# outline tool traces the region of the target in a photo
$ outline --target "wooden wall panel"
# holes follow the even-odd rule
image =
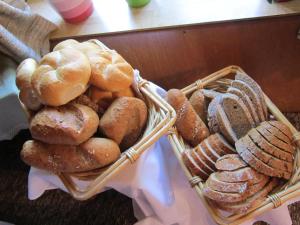
[[[264,90],[279,107],[282,111],[300,111],[300,40],[296,39],[297,32],[300,27],[300,16],[290,16],[288,17],[269,18],[245,21],[229,22],[157,30],[129,33],[114,34],[96,37],[112,48],[118,50],[134,67],[139,69],[143,77],[156,83],[167,89],[174,87],[181,88],[202,77],[226,66],[235,64],[240,66],[260,84]],[[92,37],[84,37],[79,40],[85,40]]]

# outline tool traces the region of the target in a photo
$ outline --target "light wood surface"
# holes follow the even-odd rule
[[[29,0],[28,2],[33,12],[35,12],[43,16],[58,25],[59,29],[52,34],[51,38],[53,39],[77,36],[113,33],[118,32],[144,30],[196,24],[246,19],[273,16],[300,14],[300,0],[295,0],[284,3],[270,4],[265,0],[152,0],[149,4],[142,8],[136,9],[132,9],[128,7],[126,0],[93,0],[95,9],[90,18],[80,24],[74,25],[65,23],[46,0]]]

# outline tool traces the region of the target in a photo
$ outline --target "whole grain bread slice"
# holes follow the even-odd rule
[[[264,151],[279,159],[284,160],[285,160],[288,162],[293,162],[293,156],[291,153],[284,151],[281,149],[271,144],[254,128],[248,132],[248,134],[255,143],[257,145]]]
[[[184,163],[189,169],[192,174],[197,175],[203,180],[206,180],[208,178],[208,174],[197,164],[190,154],[190,150],[185,150],[182,154],[182,158]]]
[[[246,196],[249,197],[253,195],[260,190],[267,184],[270,179],[270,177],[266,177],[259,182],[255,184],[249,185],[248,186],[248,187],[245,193]]]
[[[211,135],[208,141],[212,147],[218,154],[222,156],[228,154],[232,154],[236,153],[235,149],[229,144],[221,134],[217,133],[216,133],[212,135]]]
[[[285,161],[272,156],[258,147],[255,143],[251,138],[251,137],[247,135],[245,136],[239,140],[239,142],[243,142],[247,147],[250,152],[256,157],[266,164],[275,169],[279,171],[281,171],[292,172],[293,168],[293,164],[290,162]]]
[[[222,99],[222,94],[220,94],[213,98],[213,99],[209,104],[207,112],[208,112],[208,126],[211,133],[215,133],[220,132],[220,129],[218,123],[216,114],[217,112],[217,105],[219,105]]]
[[[246,182],[238,182],[230,183],[221,181],[216,177],[214,173],[209,176],[209,177],[206,181],[206,185],[210,187],[212,189],[216,191],[228,193],[239,193],[241,194],[246,192],[248,185],[248,183]]]
[[[262,106],[263,112],[265,116],[266,120],[268,118],[268,114],[266,102],[264,96],[264,94],[261,88],[256,81],[249,76],[245,74],[239,73],[237,73],[235,77],[236,80],[239,80],[244,82],[248,84],[254,91],[258,96],[260,100]]]
[[[258,172],[250,167],[247,167],[239,169],[232,171],[226,171],[216,172],[215,174],[218,180],[231,183],[236,182],[248,182],[249,185],[253,184],[258,183],[263,179],[265,179],[265,175]]]
[[[219,208],[226,211],[234,213],[245,214],[249,209],[254,207],[258,205],[265,200],[265,198],[268,194],[270,192],[278,185],[278,181],[276,178],[272,178],[264,187],[253,195],[249,197],[245,200],[237,203],[231,204],[233,203],[229,204],[224,203],[214,202],[217,206]]]
[[[196,153],[195,149],[191,149],[190,151],[192,152],[190,153],[193,158],[198,165],[209,175],[214,172],[216,172],[204,162],[206,161],[202,159],[198,153],[197,155],[197,151]]]
[[[253,89],[246,83],[242,81],[237,80],[233,80],[235,81],[232,81],[231,86],[236,88],[244,92],[250,99],[253,104],[257,110],[258,116],[261,122],[266,120],[266,118],[264,114],[260,99]]]
[[[248,167],[248,165],[242,160],[238,154],[228,154],[223,156],[219,159],[218,159],[215,165],[218,170],[225,171],[232,171],[243,168]]]
[[[193,93],[189,99],[189,101],[193,107],[195,111],[202,120],[204,122],[207,124],[207,101],[201,89],[199,90],[197,90],[194,92]]]
[[[255,127],[255,123],[252,118],[245,104],[236,96],[228,93],[223,95],[222,106],[227,117],[233,130],[238,138],[242,137],[247,134],[248,131],[253,127]]]
[[[277,147],[283,150],[284,151],[289,152],[293,154],[295,150],[293,146],[282,141],[275,136],[271,133],[263,126],[259,126],[255,128],[268,142]]]
[[[233,87],[229,87],[227,90],[227,92],[235,95],[241,99],[249,111],[251,115],[252,118],[257,126],[260,124],[260,120],[259,119],[256,111],[255,108],[250,99],[245,93],[238,89]]]
[[[226,139],[226,140],[232,144],[234,144],[238,139],[235,133],[232,128],[230,123],[221,105],[217,105],[217,109],[216,114],[217,121],[220,131]]]
[[[214,161],[210,158],[206,152],[202,147],[200,144],[194,148],[195,151],[199,156],[205,163],[208,166],[213,170],[216,171],[215,165],[215,161]]]
[[[244,143],[245,142],[239,140],[239,141],[236,142],[236,149],[237,151],[244,161],[245,161],[253,168],[263,174],[270,176],[288,179],[291,177],[291,173],[276,169],[273,168],[266,164],[258,158],[253,154],[251,152],[248,148],[248,145]]]
[[[222,156],[220,155],[213,149],[208,140],[211,140],[207,138],[208,139],[206,139],[200,144],[205,151],[214,162],[215,162]]]
[[[265,121],[261,123],[261,126],[264,126],[266,129],[267,130],[272,134],[282,141],[286,143],[291,145],[292,144],[291,140],[278,129],[270,124],[269,122]]]
[[[268,123],[272,126],[273,126],[279,130],[281,132],[288,137],[291,142],[293,142],[293,135],[291,131],[284,123],[277,121],[268,121]]]

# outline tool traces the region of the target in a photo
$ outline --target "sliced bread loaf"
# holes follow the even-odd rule
[[[218,159],[215,165],[218,170],[225,171],[232,171],[243,168],[248,167],[248,165],[242,160],[241,160],[239,155],[237,154],[228,154],[223,156],[219,159]]]
[[[291,142],[293,142],[293,135],[291,131],[284,123],[277,121],[268,121],[268,123],[272,126],[273,126],[279,130],[281,132],[288,137]]]
[[[214,172],[214,169],[213,168],[209,167],[209,165],[205,163],[205,159],[202,159],[200,155],[196,152],[195,148],[193,149],[191,149],[191,153],[190,153],[193,158],[198,165],[205,171],[208,175]]]
[[[210,154],[206,152],[206,150],[202,147],[203,146],[199,144],[199,145],[194,148],[195,151],[204,162],[204,163],[215,171],[216,171],[215,165],[215,161],[211,158]]]
[[[182,154],[182,158],[184,163],[189,169],[192,174],[197,175],[203,180],[206,180],[208,178],[208,174],[198,165],[190,154],[191,154],[190,150],[185,150]]]

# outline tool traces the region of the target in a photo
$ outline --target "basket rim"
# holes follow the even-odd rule
[[[228,217],[221,215],[220,210],[214,207],[207,201],[202,192],[203,183],[199,177],[192,175],[181,159],[181,152],[186,148],[182,144],[184,141],[177,131],[176,127],[174,125],[172,132],[168,135],[168,139],[179,163],[190,183],[197,193],[197,194],[217,224],[239,224],[249,219],[259,215],[270,209],[278,207],[287,201],[299,195],[300,195],[300,182],[297,181],[300,179],[299,165],[299,157],[295,157],[294,165],[298,169],[293,171],[294,176],[288,181],[286,187],[278,192],[269,196],[261,203],[249,209],[246,214],[236,214]],[[246,74],[243,69],[235,65],[231,65],[194,82],[181,90],[185,95],[190,94],[196,90],[201,89],[211,83],[231,74],[238,73]],[[264,93],[264,95],[268,109],[276,119],[286,124],[290,129],[294,136],[294,140],[296,148],[296,155],[300,156],[300,142],[299,133],[296,128],[292,125],[269,98]]]

